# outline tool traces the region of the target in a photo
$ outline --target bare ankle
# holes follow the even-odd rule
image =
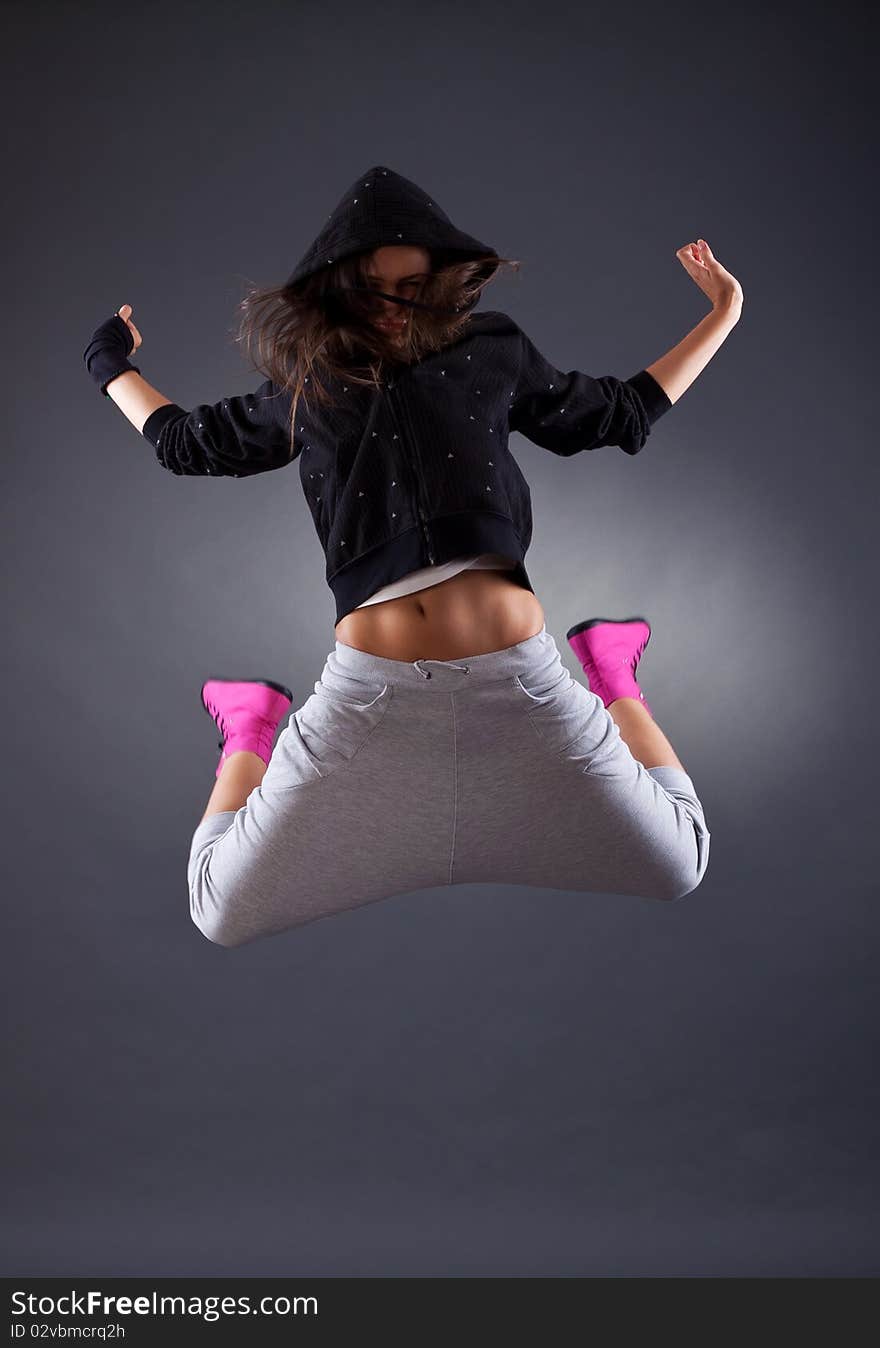
[[[620,734],[634,758],[643,764],[645,768],[667,766],[686,770],[665,735],[642,702],[636,698],[626,696],[616,699],[606,707],[619,729]]]

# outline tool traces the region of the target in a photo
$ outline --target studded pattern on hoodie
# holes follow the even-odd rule
[[[159,463],[174,474],[244,477],[278,469],[298,460],[300,480],[326,560],[326,578],[336,601],[336,622],[377,590],[416,569],[483,552],[500,553],[517,561],[511,577],[532,590],[523,561],[533,533],[530,491],[508,443],[511,430],[558,455],[566,456],[612,444],[633,456],[644,447],[653,423],[673,405],[661,386],[644,368],[627,379],[557,368],[507,313],[471,312],[462,334],[442,351],[396,367],[378,390],[338,381],[332,407],[306,411],[301,398],[294,430],[290,436],[291,394],[266,380],[254,392],[186,409],[175,403],[160,406],[145,422],[142,435],[154,445]],[[350,187],[289,279],[298,281],[332,259],[395,242],[441,248],[494,265],[495,250],[457,229],[428,193],[383,166],[375,166]]]

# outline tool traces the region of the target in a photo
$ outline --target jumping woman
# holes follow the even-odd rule
[[[241,674],[209,677],[200,698],[220,733],[216,781],[190,847],[188,874],[191,918],[207,939],[232,947],[394,895],[434,886],[486,882],[674,900],[696,889],[708,868],[710,832],[693,782],[657,723],[637,681],[637,666],[652,631],[645,617],[580,619],[566,633],[589,687],[573,678],[564,665],[524,565],[533,527],[529,487],[507,444],[511,430],[563,457],[611,444],[634,456],[644,447],[652,426],[695,380],[741,316],[742,289],[701,238],[677,250],[679,262],[711,302],[711,312],[671,351],[627,380],[556,369],[508,314],[473,310],[501,266],[520,266],[454,225],[431,195],[387,166],[377,164],[352,183],[285,284],[248,293],[238,340],[258,343],[262,382],[255,392],[185,409],[153,388],[128,359],[142,344],[127,303],[96,330],[83,355],[89,374],[154,448],[160,465],[173,474],[243,476],[286,468],[294,459],[322,548],[336,612],[335,642],[312,693],[297,710],[284,682]]]

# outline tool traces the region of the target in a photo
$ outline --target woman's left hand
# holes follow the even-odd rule
[[[676,256],[690,276],[709,298],[714,308],[742,307],[743,292],[739,281],[718,262],[705,240],[700,239],[684,246],[677,251]]]

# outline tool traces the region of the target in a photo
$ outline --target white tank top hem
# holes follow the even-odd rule
[[[466,569],[496,569],[503,570],[514,569],[516,565],[514,561],[499,554],[485,553],[470,557],[457,558],[445,563],[418,569],[381,588],[356,607],[360,608],[394,598],[426,588],[446,580]]]

